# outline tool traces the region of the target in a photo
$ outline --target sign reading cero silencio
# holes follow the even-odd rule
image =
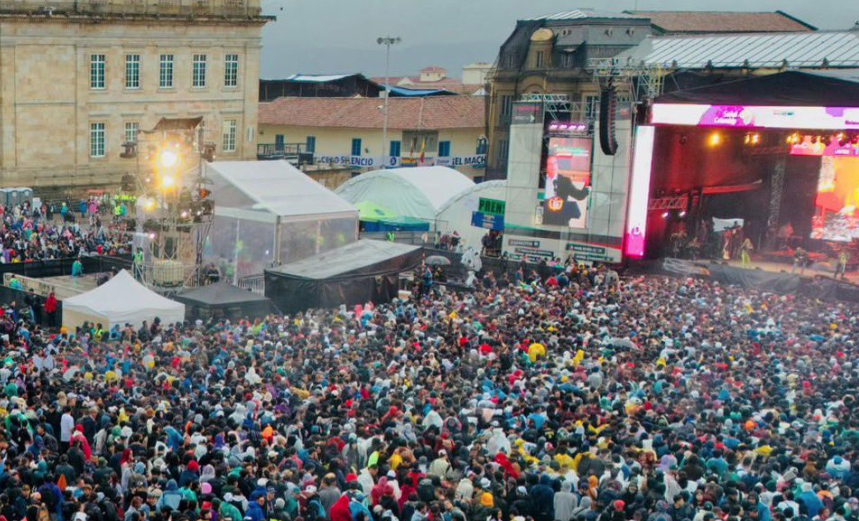
[[[409,166],[430,166],[434,165],[445,166],[452,168],[467,167],[478,169],[486,168],[486,155],[444,157],[439,158],[425,157],[422,162],[418,157],[403,157],[391,156],[387,157],[344,155],[315,155],[315,163],[357,168],[380,168],[384,166],[390,167]]]

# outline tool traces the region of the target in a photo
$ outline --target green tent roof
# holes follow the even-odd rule
[[[400,217],[386,209],[369,201],[362,201],[354,205],[359,210],[359,218],[361,221],[370,222],[391,221]]]

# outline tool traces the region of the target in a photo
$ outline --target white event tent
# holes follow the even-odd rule
[[[227,263],[234,265],[238,276],[261,275],[266,268],[307,258],[356,241],[358,237],[358,209],[285,161],[207,162],[205,175],[212,185],[212,198],[215,203],[213,226],[203,254],[208,261]]]
[[[435,228],[435,221],[439,210],[451,199],[464,190],[474,185],[473,181],[458,171],[444,166],[427,166],[425,167],[409,167],[379,170],[366,173],[353,178],[336,189],[336,194],[353,204],[369,202],[384,208],[397,216],[419,219],[431,223],[431,228]]]
[[[150,323],[157,317],[165,324],[181,322],[185,319],[185,305],[161,296],[146,288],[124,269],[104,284],[90,291],[65,300],[62,304],[63,315],[62,320],[63,325],[71,330],[87,321],[91,323],[101,323],[104,328],[108,329],[116,324],[123,326],[128,323],[139,329],[144,320]]]
[[[450,233],[457,231],[461,238],[461,243],[466,247],[470,246],[475,248],[479,251],[481,247],[481,239],[489,230],[472,226],[472,213],[479,210],[479,199],[484,198],[498,200],[506,202],[508,189],[506,180],[493,180],[474,185],[462,191],[448,201],[440,208],[436,218],[437,222],[437,230],[442,233]]]

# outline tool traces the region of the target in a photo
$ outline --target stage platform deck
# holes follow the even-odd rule
[[[828,262],[816,262],[802,271],[802,276],[809,277],[821,276],[834,278],[835,264]],[[788,264],[781,262],[776,262],[761,260],[756,260],[751,262],[751,269],[760,269],[767,272],[774,273],[785,273],[790,274],[792,269],[792,264]],[[859,272],[853,271],[847,271],[845,280],[854,284],[859,284]],[[726,261],[729,266],[742,269],[741,261]],[[700,264],[717,264],[721,265],[723,261],[695,261]],[[797,268],[796,275],[801,274]]]
[[[98,285],[97,280],[97,274],[90,274],[83,277],[59,276],[53,277],[31,278],[18,275],[17,278],[21,279],[26,287],[26,281],[35,281],[44,284],[53,288],[56,298],[61,301],[95,289]]]

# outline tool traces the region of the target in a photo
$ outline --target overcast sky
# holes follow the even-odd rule
[[[376,38],[385,35],[400,36],[404,41],[392,49],[391,75],[414,73],[429,64],[447,67],[451,76],[459,76],[462,64],[480,61],[493,61],[500,45],[512,30],[517,19],[581,7],[615,11],[636,8],[636,0],[619,0],[615,3],[567,0],[263,0],[263,13],[277,16],[278,20],[263,30],[262,78],[275,78],[294,73],[331,73],[362,72],[369,75],[383,75],[385,62],[384,49],[376,44]],[[846,29],[859,19],[859,0],[679,0],[637,0],[637,9],[691,10],[729,10],[784,11],[822,29]]]

